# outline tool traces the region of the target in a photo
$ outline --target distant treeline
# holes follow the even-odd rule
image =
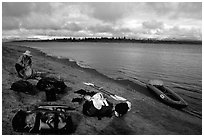
[[[101,38],[62,38],[58,39],[60,38],[55,38],[51,40],[47,39],[48,40],[33,39],[35,40],[29,39],[31,40],[19,40],[17,41],[24,42],[107,42],[120,43],[124,42],[125,43],[155,43],[178,44],[202,44],[202,41],[194,40],[164,40],[148,39],[133,39],[127,38],[123,37],[125,38],[121,38],[117,37],[119,38],[112,37],[112,38],[103,37]]]

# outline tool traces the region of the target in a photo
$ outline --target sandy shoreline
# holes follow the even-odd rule
[[[33,68],[39,71],[51,72],[58,76],[61,76],[65,81],[66,85],[73,89],[59,97],[56,103],[71,106],[76,108],[76,111],[72,112],[72,116],[76,126],[76,131],[72,134],[80,135],[93,134],[91,135],[103,134],[107,135],[112,134],[117,134],[124,135],[122,134],[151,135],[155,134],[170,135],[187,135],[189,134],[198,135],[202,134],[202,121],[201,119],[165,105],[156,99],[146,88],[139,85],[129,83],[129,82],[120,80],[116,81],[105,76],[92,69],[81,68],[74,62],[70,62],[66,59],[60,59],[45,55],[37,50],[29,48],[33,56]],[[45,95],[42,91],[35,95],[31,95],[22,93],[18,93],[9,89],[12,83],[18,80],[14,67],[16,61],[20,54],[24,52],[29,47],[12,46],[9,44],[3,43],[2,52],[2,134],[21,134],[23,133],[13,132],[11,125],[11,120],[16,111],[21,108],[25,108],[39,103],[45,103]],[[84,116],[81,111],[83,106],[76,103],[72,103],[71,101],[74,97],[78,97],[79,95],[73,93],[77,90],[82,89],[93,91],[95,90],[82,84],[84,82],[91,82],[102,87],[110,92],[121,96],[128,99],[132,104],[132,110],[122,118],[117,118],[113,116],[112,118],[104,118],[101,120],[96,119],[98,118]],[[118,103],[112,99],[108,98],[112,103]]]

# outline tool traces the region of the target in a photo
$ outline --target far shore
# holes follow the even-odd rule
[[[77,109],[71,113],[74,124],[75,122],[76,129],[73,135],[202,135],[202,119],[189,114],[177,109],[168,106],[164,104],[157,99],[148,91],[146,87],[139,84],[132,84],[124,80],[114,80],[104,75],[99,73],[95,70],[78,66],[75,62],[70,61],[66,59],[61,59],[47,55],[35,49],[18,45],[12,45],[12,41],[8,43],[2,43],[2,135],[17,135],[28,134],[26,133],[14,132],[11,124],[12,118],[18,109],[25,109],[33,105],[50,103],[45,101],[45,92],[39,92],[34,95],[23,93],[18,93],[10,89],[12,83],[21,79],[17,77],[14,66],[17,59],[25,50],[30,50],[33,56],[32,58],[33,62],[33,69],[44,72],[49,72],[63,79],[66,85],[72,89],[59,96],[57,101],[52,103],[70,106]],[[89,91],[97,91],[83,84],[83,82],[91,82],[114,94],[121,96],[129,100],[132,104],[132,110],[123,117],[121,119],[114,116],[110,118],[103,118],[99,120],[95,117],[89,117],[82,114],[82,104],[72,103],[72,98],[81,97],[73,92],[82,89]],[[106,97],[114,104],[119,103],[108,96]],[[31,83],[35,85],[38,81],[34,80],[30,80]]]
[[[195,40],[175,39],[156,39],[152,38],[142,39],[138,39],[122,37],[91,37],[85,38],[87,37],[81,38],[74,37],[71,37],[67,38],[62,38],[44,39],[31,39],[33,38],[22,40],[12,40],[10,41],[25,42],[99,42],[116,43],[144,43],[161,44],[195,44],[202,45],[202,40]]]

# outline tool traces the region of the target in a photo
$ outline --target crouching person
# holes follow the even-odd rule
[[[27,111],[19,110],[15,115],[12,120],[12,124],[14,131],[19,132],[25,132],[37,134],[69,134],[73,132],[73,125],[72,121],[71,116],[64,112],[60,112],[48,110],[39,110]]]
[[[31,59],[32,57],[31,52],[28,50],[24,52],[18,59],[15,65],[15,68],[17,72],[19,77],[25,79],[34,79],[38,77],[42,77],[40,76],[46,74],[42,72],[38,72],[32,69],[32,59]]]
[[[31,56],[32,58],[31,52],[27,50],[26,52],[21,55],[18,59],[18,60],[15,65],[15,67],[19,77],[26,79],[32,76],[33,71],[31,67],[32,67],[32,61]]]
[[[109,101],[104,98],[102,93],[96,93],[96,94],[92,96],[92,97],[88,95],[84,97],[86,100],[84,104],[83,105],[83,113],[88,116],[94,117],[98,117],[99,121],[102,117],[112,117],[113,111],[113,104],[109,102]]]

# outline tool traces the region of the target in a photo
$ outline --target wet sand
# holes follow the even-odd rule
[[[92,69],[82,68],[75,63],[65,59],[59,59],[55,57],[48,56],[38,50],[29,48],[28,47],[14,46],[10,43],[3,43],[2,50],[2,135],[12,135],[25,134],[27,133],[14,132],[12,129],[11,120],[15,113],[19,109],[25,108],[38,104],[62,104],[76,108],[76,110],[71,112],[72,118],[75,125],[75,132],[72,134],[79,135],[88,135],[86,134],[97,135],[101,134],[106,135],[110,135],[114,134],[119,135],[156,135],[154,134],[163,135],[202,135],[202,119],[189,114],[177,109],[168,106],[161,102],[156,98],[143,86],[134,84],[134,85],[122,80],[114,80],[103,75]],[[18,57],[28,49],[32,52],[33,68],[38,71],[50,72],[64,80],[66,85],[72,89],[59,96],[56,102],[46,102],[45,97],[45,92],[38,92],[34,95],[16,92],[10,89],[12,83],[18,80],[14,65]],[[131,111],[121,118],[114,117],[110,118],[103,118],[99,120],[95,117],[88,117],[82,114],[82,105],[77,103],[72,103],[72,98],[81,97],[73,92],[82,89],[89,91],[97,91],[92,88],[84,85],[83,82],[91,82],[114,94],[121,96],[127,99],[132,103],[132,107]],[[118,102],[107,96],[108,100],[114,103],[118,103]],[[29,80],[32,84],[36,84],[37,80]]]

